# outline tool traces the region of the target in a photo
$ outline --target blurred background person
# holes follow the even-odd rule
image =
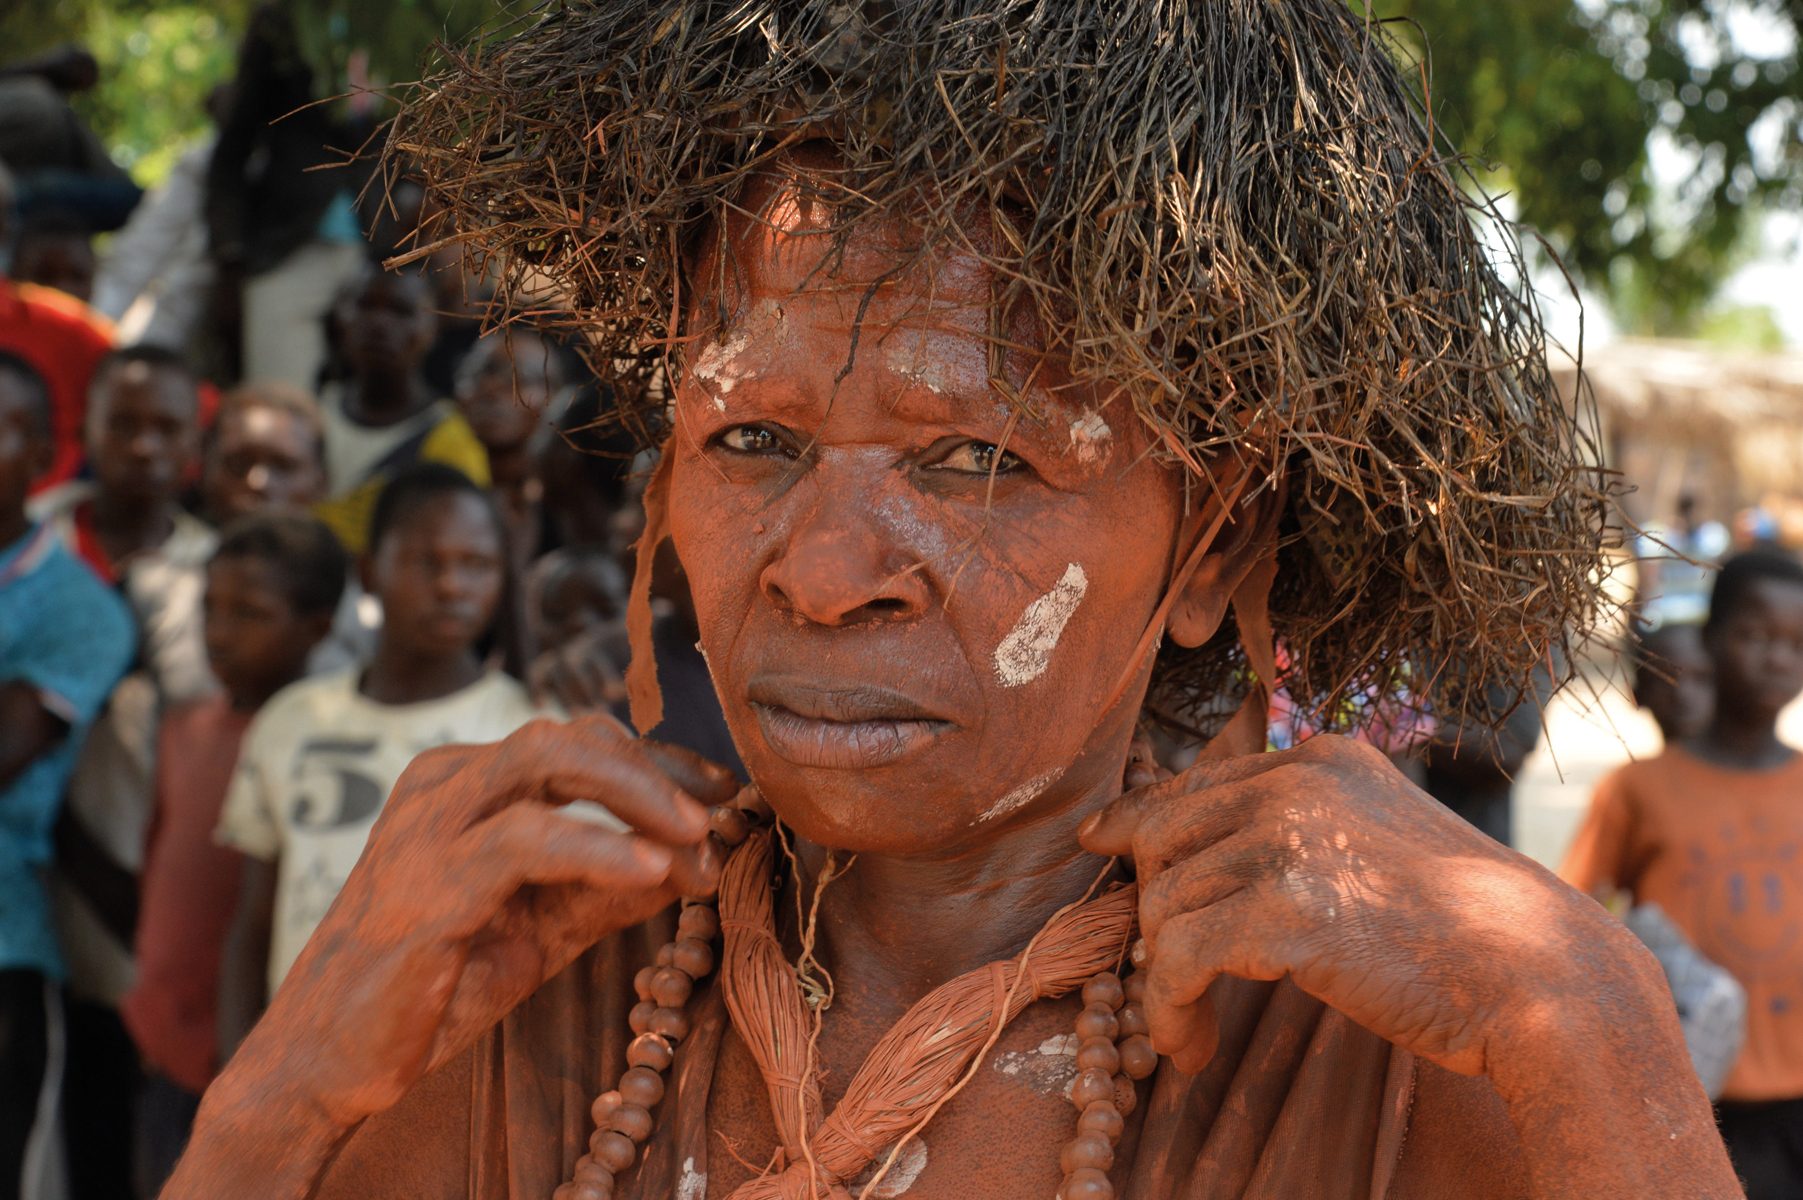
[[[42,207],[25,220],[15,242],[12,271],[16,280],[56,291],[86,304],[91,299],[96,273],[96,261],[90,229],[79,217],[66,209]]]
[[[88,389],[96,365],[113,348],[113,326],[75,298],[50,288],[0,275],[0,349],[16,355],[31,365],[49,390],[54,453],[33,486],[39,490],[71,479],[81,470],[85,456],[85,417]],[[0,242],[6,239],[17,194],[10,171],[0,165]]]
[[[437,328],[426,283],[415,273],[368,270],[344,292],[334,312],[333,327],[347,370],[346,378],[328,384],[321,392],[320,405],[324,425],[328,498],[318,511],[351,553],[361,553],[366,547],[371,511],[386,482],[417,462],[446,463],[484,487],[491,481],[487,453],[453,400],[433,393],[420,368]]]
[[[291,510],[246,516],[226,529],[206,570],[205,635],[209,665],[223,686],[211,696],[170,708],[160,724],[156,762],[155,808],[144,857],[136,941],[137,978],[120,1005],[121,1015],[148,1069],[135,1105],[134,1178],[137,1196],[155,1197],[184,1147],[202,1093],[217,1070],[217,998],[222,948],[241,888],[242,856],[212,840],[244,734],[255,714],[275,693],[303,676],[313,647],[330,632],[349,560],[324,524]]]
[[[35,1126],[51,1118],[39,1111],[46,1075],[61,1071],[51,1054],[51,1029],[60,1026],[61,1004],[56,988],[65,974],[42,874],[52,854],[52,830],[61,806],[63,789],[89,727],[133,656],[135,633],[130,612],[122,601],[60,543],[54,531],[27,515],[27,493],[53,456],[50,391],[31,365],[0,350],[0,631],[0,846],[0,1200],[20,1197],[27,1144]]]
[[[1705,731],[1714,714],[1714,666],[1702,640],[1701,627],[1689,624],[1663,625],[1636,638],[1631,663],[1635,704],[1655,718],[1666,746],[1679,745]]]

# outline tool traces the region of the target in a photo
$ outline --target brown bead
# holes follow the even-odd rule
[[[596,1163],[616,1174],[631,1167],[637,1156],[637,1148],[627,1136],[615,1130],[607,1130],[599,1134],[592,1142]]]
[[[635,1038],[628,1046],[626,1057],[630,1067],[645,1067],[655,1072],[668,1069],[673,1059],[673,1051],[668,1042],[657,1034],[645,1033]]]
[[[1112,1142],[1118,1141],[1124,1130],[1124,1120],[1111,1099],[1093,1103],[1084,1109],[1078,1123],[1078,1134],[1096,1133]]]
[[[1093,1069],[1083,1071],[1079,1074],[1073,1086],[1071,1097],[1072,1103],[1081,1111],[1097,1101],[1112,1100],[1115,1094],[1114,1084],[1109,1074],[1100,1070]]]
[[[1125,1001],[1132,1004],[1139,1004],[1143,1002],[1146,985],[1146,976],[1144,972],[1136,972],[1126,977],[1123,983],[1123,990]]]
[[[1130,1079],[1137,1081],[1150,1077],[1157,1070],[1158,1056],[1147,1037],[1142,1034],[1135,1034],[1122,1041],[1118,1047],[1119,1070]]]
[[[1104,1172],[1091,1168],[1083,1168],[1071,1173],[1060,1190],[1064,1200],[1113,1200],[1115,1193],[1112,1183]]]
[[[1112,1081],[1114,1089],[1114,1105],[1123,1117],[1130,1116],[1137,1106],[1138,1098],[1133,1081],[1124,1075],[1115,1075]]]
[[[634,980],[634,987],[639,1001],[652,1000],[651,985],[652,981],[657,971],[655,967],[647,966],[636,973]]]
[[[755,820],[767,822],[773,818],[773,809],[754,787],[749,786],[742,789],[731,803],[735,807],[739,809]]]
[[[623,1074],[619,1082],[618,1091],[626,1103],[648,1109],[657,1105],[665,1095],[665,1084],[663,1079],[656,1071],[636,1065]]]
[[[613,1113],[609,1119],[609,1127],[614,1131],[624,1134],[636,1144],[641,1144],[650,1137],[653,1127],[653,1120],[650,1113],[644,1107],[631,1103],[627,1103]]]
[[[611,1200],[615,1190],[614,1174],[589,1156],[585,1156],[577,1162],[572,1183],[576,1200]]]
[[[1149,1027],[1140,1004],[1130,1000],[1116,1013],[1119,1024],[1119,1037],[1149,1034]]]
[[[619,1091],[615,1090],[599,1094],[591,1106],[591,1116],[597,1127],[604,1128],[611,1113],[624,1103],[623,1097]]]
[[[1074,1139],[1065,1145],[1061,1153],[1060,1161],[1062,1169],[1068,1174],[1083,1168],[1092,1168],[1105,1172],[1113,1166],[1114,1150],[1110,1140],[1098,1133],[1081,1133]]]
[[[1096,1038],[1114,1040],[1119,1034],[1118,1020],[1113,1010],[1102,1004],[1092,1004],[1081,1013],[1075,1023],[1075,1030],[1080,1042]]]
[[[1111,1076],[1121,1070],[1121,1055],[1114,1042],[1107,1037],[1095,1037],[1081,1042],[1076,1059],[1078,1070],[1099,1069]]]
[[[658,1008],[654,1000],[646,1000],[637,1004],[629,1013],[628,1023],[632,1031],[636,1034],[642,1034],[650,1030],[652,1017]]]
[[[687,1036],[689,1024],[685,1014],[679,1008],[659,1007],[651,1014],[649,1030],[675,1042]]]
[[[703,979],[714,970],[715,961],[713,949],[709,942],[698,938],[686,937],[677,942],[673,965],[693,979]]]
[[[1082,989],[1082,999],[1086,1005],[1105,1004],[1111,1011],[1119,1007],[1124,997],[1122,984],[1118,976],[1109,971],[1094,976]]]
[[[709,941],[719,933],[718,914],[712,906],[704,904],[694,904],[683,909],[679,918],[678,928],[680,937]]]
[[[750,823],[743,812],[729,806],[722,806],[712,810],[709,821],[709,829],[726,847],[736,847],[744,841],[750,832]]]
[[[673,964],[675,948],[675,944],[671,942],[663,945],[658,951],[655,958],[655,966],[659,968],[668,967]]]
[[[667,1008],[680,1008],[688,999],[692,992],[693,980],[686,974],[672,965],[658,969],[652,981],[652,998],[661,1006]]]

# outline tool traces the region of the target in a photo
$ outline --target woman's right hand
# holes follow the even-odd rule
[[[708,806],[726,802],[738,791],[732,773],[684,750],[636,739],[611,718],[596,715],[563,724],[537,720],[496,745],[443,747],[418,756],[398,781],[357,865],[259,1023],[212,1090],[240,1123],[259,1105],[300,1106],[342,1131],[397,1102],[423,1075],[457,1054],[598,939],[646,919],[684,895],[710,895],[718,883],[718,848],[707,838]],[[576,799],[597,802],[633,828],[620,833],[558,813],[558,806]]]

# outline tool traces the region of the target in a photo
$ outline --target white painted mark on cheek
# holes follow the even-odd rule
[[[1079,461],[1086,464],[1095,462],[1103,454],[1104,445],[1111,436],[1111,429],[1099,413],[1091,412],[1070,423],[1069,432],[1071,445],[1075,448]]]
[[[1051,591],[1029,604],[1013,629],[997,648],[994,658],[997,673],[1004,687],[1018,687],[1036,679],[1047,670],[1052,652],[1056,647],[1067,623],[1086,595],[1088,580],[1081,565],[1072,562]]]
[[[992,820],[1017,810],[1037,798],[1063,774],[1065,768],[1059,767],[1034,778],[1008,792],[978,817],[979,822]]]

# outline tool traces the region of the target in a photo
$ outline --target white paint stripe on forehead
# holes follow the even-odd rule
[[[1079,564],[1070,563],[1063,575],[1050,591],[1027,606],[1013,629],[995,650],[994,660],[997,673],[1004,687],[1017,687],[1036,679],[1048,669],[1051,653],[1056,647],[1066,624],[1086,595],[1088,583],[1085,572]]]

